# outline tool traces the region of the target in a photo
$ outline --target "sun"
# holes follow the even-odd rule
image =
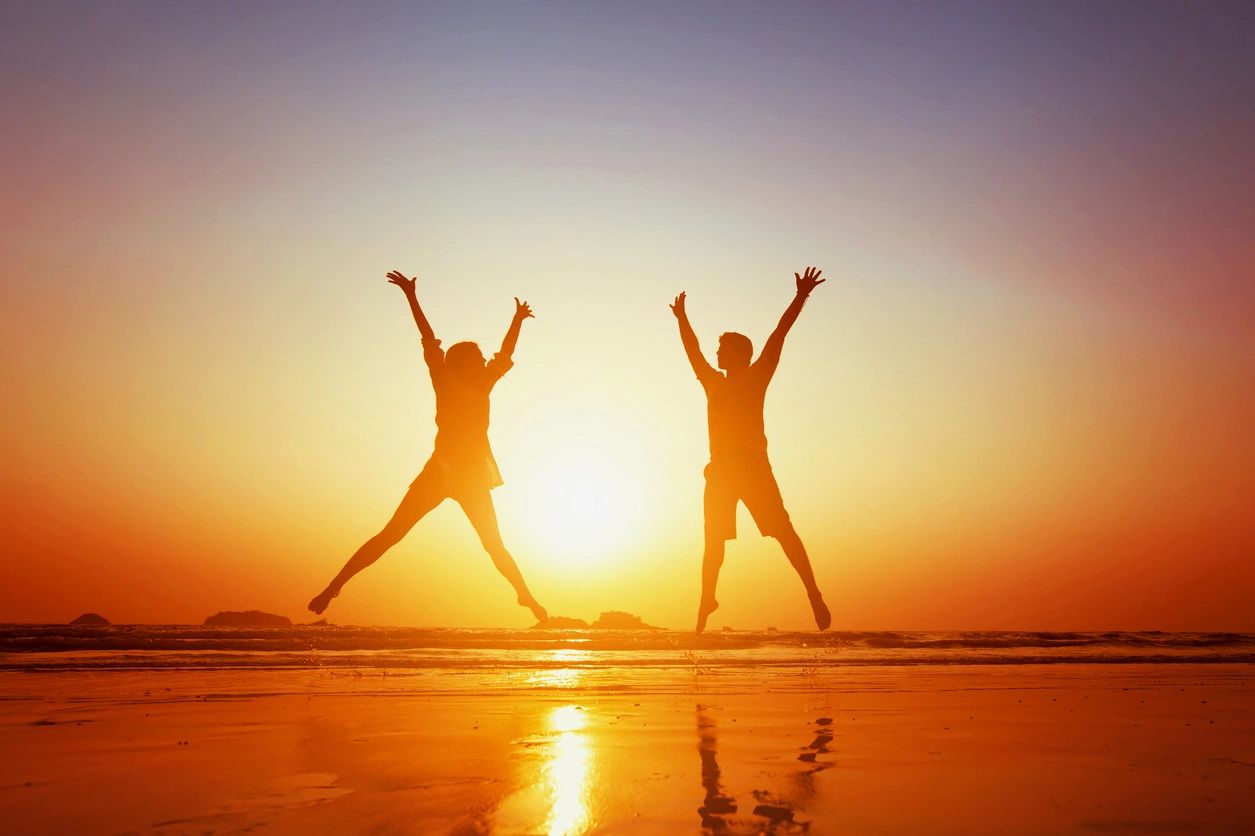
[[[632,461],[632,449],[590,440],[568,439],[560,454],[532,463],[522,488],[526,500],[525,533],[532,546],[550,559],[572,564],[598,561],[631,545],[639,536],[642,519],[644,485],[640,467]]]

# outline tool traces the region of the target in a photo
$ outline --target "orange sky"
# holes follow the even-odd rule
[[[1064,9],[967,11],[721,7],[719,16],[659,9],[392,10],[361,18],[275,7],[247,21],[191,9],[73,12],[55,5],[5,14],[1,219],[3,431],[0,621],[62,621],[93,609],[116,621],[191,622],[220,609],[258,608],[294,617],[361,541],[381,526],[431,450],[433,401],[403,299],[382,277],[391,268],[413,271],[438,334],[496,347],[518,294],[534,304],[511,372],[494,394],[493,443],[507,484],[494,494],[505,535],[533,589],[554,613],[586,617],[622,608],[663,626],[690,626],[699,588],[704,401],[682,355],[667,303],[682,289],[708,355],[722,330],[743,330],[760,346],[791,297],[793,271],[813,262],[829,276],[795,326],[767,402],[767,425],[777,477],[840,629],[1255,629],[1255,285],[1252,68],[1223,6],[1199,16],[1136,3],[1117,19]],[[328,615],[342,623],[493,625],[530,624],[451,503],[347,588]],[[751,535],[730,544],[714,625],[808,627],[805,595],[774,543]]]

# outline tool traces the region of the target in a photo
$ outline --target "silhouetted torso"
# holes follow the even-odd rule
[[[762,364],[756,364],[726,376],[717,372],[706,376],[701,381],[708,399],[708,421],[711,461],[766,456],[767,446],[763,418],[765,395],[774,370]]]
[[[490,394],[496,383],[513,365],[511,360],[494,357],[481,369],[473,370],[471,374],[455,373],[446,367],[439,339],[424,343],[424,356],[429,367],[436,398],[436,417],[437,433],[431,461],[445,468],[452,486],[459,490],[491,489],[503,483],[487,435],[490,419]]]

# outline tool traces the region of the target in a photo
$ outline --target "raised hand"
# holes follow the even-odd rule
[[[516,320],[520,321],[529,318],[534,318],[533,312],[528,302],[524,301],[520,301],[518,297],[513,297],[516,304],[516,310],[514,316]]]
[[[408,295],[416,292],[416,278],[408,278],[398,271],[394,270],[386,274],[389,282],[397,286],[401,289]]]
[[[819,278],[822,272],[819,268],[807,267],[802,275],[795,273],[796,290],[799,295],[807,296],[820,284],[827,280]]]
[[[681,292],[670,306],[673,313],[677,318],[684,318],[686,315],[685,303],[686,299],[686,292]]]

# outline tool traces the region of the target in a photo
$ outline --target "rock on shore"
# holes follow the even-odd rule
[[[292,622],[285,616],[267,613],[256,610],[246,611],[223,611],[207,617],[203,622],[205,626],[290,626]]]

